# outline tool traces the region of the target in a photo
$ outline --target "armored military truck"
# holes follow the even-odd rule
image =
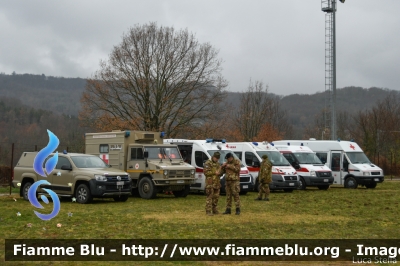
[[[129,131],[114,130],[110,132],[92,133],[85,134],[85,153],[90,154],[97,155],[114,168],[123,170],[129,173],[133,183],[133,194],[138,194],[145,199],[151,199],[156,197],[157,193],[172,191],[175,197],[186,197],[190,191],[190,185],[195,182],[195,168],[184,162],[180,153],[176,145],[163,144],[163,132]]]
[[[28,201],[28,191],[34,182],[42,180],[47,180],[51,185],[41,185],[37,193],[46,193],[42,188],[52,189],[59,197],[75,197],[76,201],[83,204],[90,203],[93,198],[108,197],[112,197],[116,201],[126,201],[131,193],[132,183],[128,173],[120,170],[111,168],[96,156],[77,153],[58,153],[58,162],[54,169],[47,177],[43,177],[35,172],[33,166],[35,158],[39,152],[24,152],[18,162],[14,169],[13,187],[20,188],[20,196]],[[54,155],[52,153],[47,160]]]

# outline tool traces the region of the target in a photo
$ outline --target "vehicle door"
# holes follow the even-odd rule
[[[343,173],[343,152],[341,151],[332,151],[331,154],[331,164],[332,176],[334,177],[334,181],[333,184],[342,185],[343,185],[343,179],[342,181]]]
[[[73,193],[72,189],[74,181],[74,177],[72,169],[72,165],[69,159],[69,158],[59,155],[57,164],[55,168],[51,173],[52,181],[52,190],[58,194],[63,194],[70,195]],[[71,170],[64,170],[60,168],[68,168]]]

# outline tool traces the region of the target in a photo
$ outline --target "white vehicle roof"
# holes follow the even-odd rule
[[[244,148],[249,149],[251,149],[257,151],[277,151],[279,152],[272,144],[265,141],[263,142],[229,142],[227,145],[228,148],[234,151],[240,151],[244,149]]]
[[[357,143],[351,141],[319,140],[283,140],[279,141],[275,141],[273,142],[280,145],[290,143],[290,145],[299,145],[304,144],[302,145],[307,146],[314,151],[320,151],[341,150],[347,152],[363,152],[362,150]]]
[[[275,144],[274,142],[274,147],[280,151],[288,151],[294,153],[302,153],[300,152],[309,153],[314,153],[314,151],[310,149],[310,148],[306,146],[296,145],[283,145]]]
[[[191,144],[195,144],[201,147],[205,150],[213,150],[217,149],[222,150],[232,150],[226,146],[228,146],[225,140],[208,139],[204,140],[198,140],[178,139],[164,139],[164,144],[186,144],[190,145]]]

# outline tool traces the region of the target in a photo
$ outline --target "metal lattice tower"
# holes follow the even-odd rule
[[[336,33],[335,22],[336,4],[336,0],[321,0],[321,8],[324,13],[325,11],[325,93],[327,96],[325,102],[325,128],[330,128],[331,136],[331,140],[336,140]],[[343,4],[345,0],[340,0]]]

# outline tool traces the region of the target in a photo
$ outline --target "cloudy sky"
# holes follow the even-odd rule
[[[41,0],[33,1],[12,0],[0,2],[0,72],[10,74],[14,71],[18,74],[44,74],[48,76],[73,77],[88,78],[99,68],[99,61],[107,59],[113,47],[121,42],[123,33],[127,32],[133,25],[155,22],[163,26],[171,26],[177,29],[187,29],[195,34],[199,42],[209,42],[220,51],[219,55],[223,60],[223,75],[229,82],[229,91],[245,91],[250,79],[261,81],[269,86],[269,91],[281,95],[298,94],[311,94],[325,90],[325,13],[321,11],[321,0],[246,0],[78,0]],[[336,15],[337,61],[337,88],[349,86],[376,87],[400,90],[400,73],[398,65],[400,61],[400,0],[347,0],[344,4],[339,2]]]

